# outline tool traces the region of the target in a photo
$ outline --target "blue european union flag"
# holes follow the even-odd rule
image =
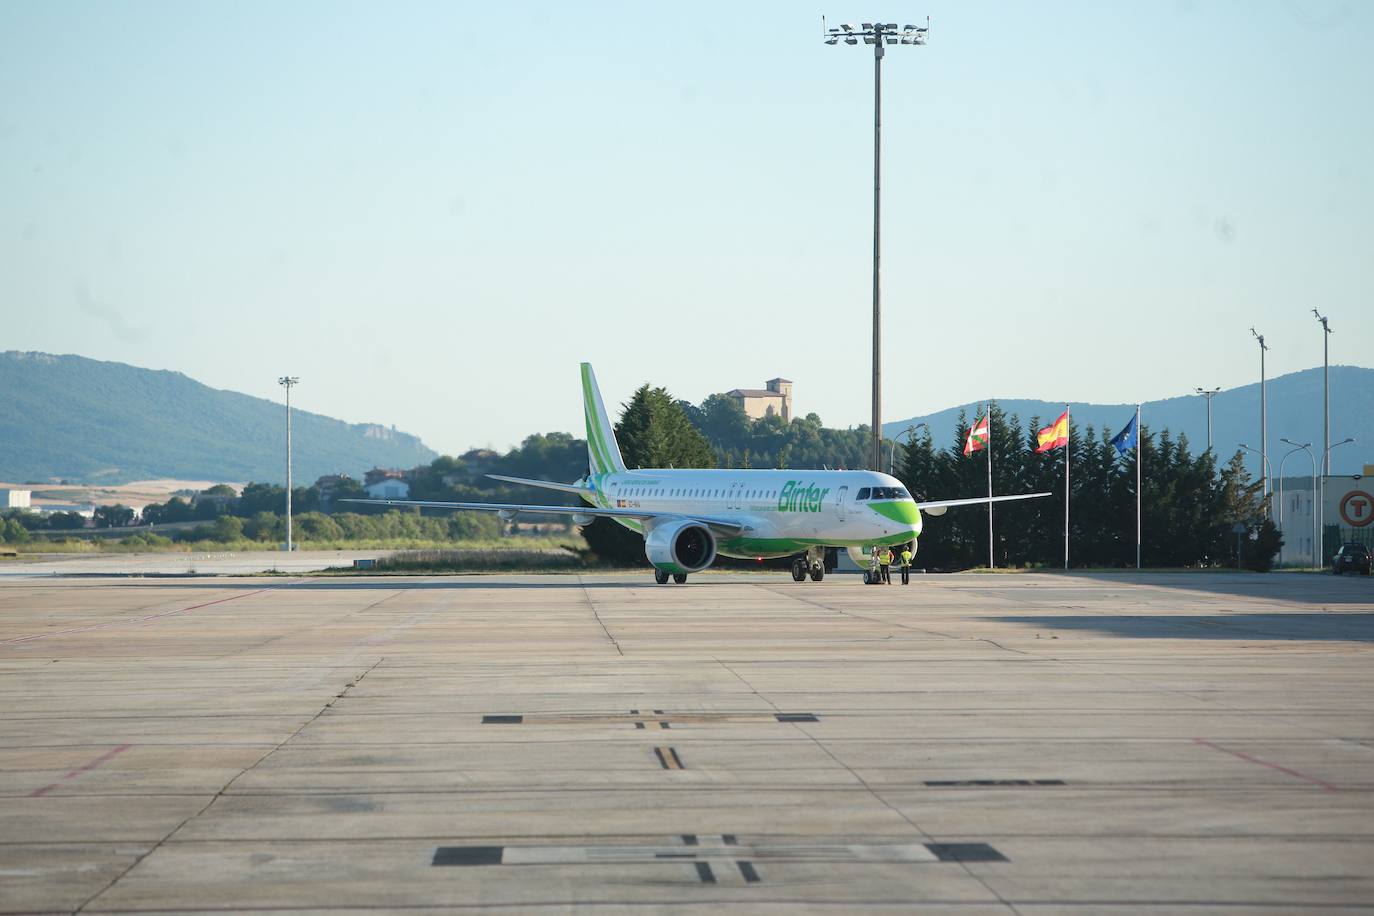
[[[1127,425],[1110,441],[1123,456],[1130,450],[1137,447],[1138,439],[1138,413],[1131,418]]]

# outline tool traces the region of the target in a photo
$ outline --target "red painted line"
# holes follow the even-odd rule
[[[29,635],[0,641],[0,645],[13,644],[124,625],[144,623],[257,594],[269,590],[267,587],[249,592],[230,596],[221,599],[144,617],[124,619],[47,633]]]
[[[63,775],[58,781],[37,789],[30,793],[28,797],[40,797],[60,786],[62,782],[73,779],[100,766],[117,755],[131,748],[131,744],[124,744],[116,747],[102,755]]]
[[[1194,737],[1195,742],[1213,749],[1236,757],[1240,759],[1279,771],[1299,779],[1319,786],[1330,791],[1339,791],[1338,787],[1323,780],[1277,764],[1237,751],[1223,747],[1205,739]]]

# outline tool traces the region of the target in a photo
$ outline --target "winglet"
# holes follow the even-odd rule
[[[621,472],[626,470],[615,436],[613,428],[608,418],[590,363],[581,363],[581,371],[589,464],[592,475]]]

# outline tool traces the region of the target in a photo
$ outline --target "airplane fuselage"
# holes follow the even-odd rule
[[[921,533],[921,513],[898,479],[873,471],[724,470],[650,469],[591,475],[583,483],[595,492],[583,498],[599,508],[635,509],[694,517],[731,517],[745,526],[738,534],[719,538],[717,549],[723,555],[740,558],[767,558],[788,556],[818,546],[857,547],[914,543]],[[646,525],[635,519],[617,518],[621,524],[643,534]]]

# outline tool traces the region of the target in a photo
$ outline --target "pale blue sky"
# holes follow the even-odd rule
[[[592,359],[609,402],[649,380],[689,399],[783,375],[796,381],[797,407],[839,427],[868,421],[872,49],[821,44],[820,13],[837,21],[933,19],[929,46],[892,48],[884,66],[886,420],[992,396],[1126,402],[1254,381],[1258,370],[1251,323],[1269,336],[1271,375],[1320,364],[1320,331],[1307,310],[1320,305],[1336,327],[1332,361],[1370,365],[1374,252],[1374,4],[1351,2],[896,4],[803,8],[795,4],[81,3],[0,1],[0,298],[8,348],[66,352],[182,371],[213,386],[278,398],[277,375],[299,374],[298,405],[353,421],[391,422],[444,451],[513,443],[530,431],[581,430],[576,363]]]

